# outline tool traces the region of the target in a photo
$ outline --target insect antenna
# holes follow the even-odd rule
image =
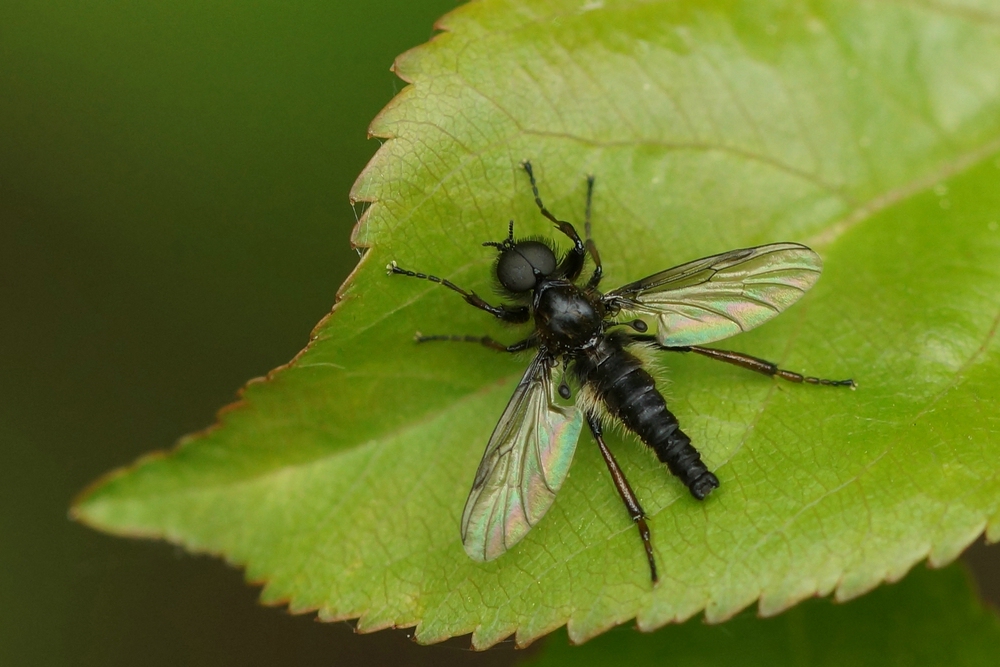
[[[513,233],[514,221],[510,219],[509,224],[508,236],[503,242],[485,242],[481,245],[485,247],[492,247],[501,252],[504,250],[509,249],[514,247],[514,237]]]

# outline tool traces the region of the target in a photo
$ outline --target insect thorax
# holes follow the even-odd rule
[[[542,286],[537,292],[534,308],[534,315],[538,336],[546,347],[554,351],[565,351],[574,349],[586,343],[601,331],[604,310],[600,301],[574,285],[560,281]]]

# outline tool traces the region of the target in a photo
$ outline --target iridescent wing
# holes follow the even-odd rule
[[[551,359],[538,355],[526,371],[491,436],[479,467],[463,513],[460,531],[466,552],[474,561],[494,560],[519,541],[547,512],[566,477],[583,424],[582,412],[574,406],[567,407],[556,404],[551,379]]]
[[[822,266],[821,258],[808,247],[793,243],[778,243],[731,251],[693,261],[650,276],[607,293],[604,298],[608,305],[629,312],[652,315],[657,319],[657,341],[665,346],[674,347],[704,344],[723,339],[758,326],[780,313],[800,298],[818,279]]]

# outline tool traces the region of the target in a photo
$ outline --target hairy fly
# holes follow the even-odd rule
[[[702,346],[763,324],[798,300],[820,277],[821,258],[806,246],[795,243],[777,243],[735,250],[685,263],[602,294],[598,289],[603,274],[601,260],[591,234],[590,217],[594,178],[588,177],[584,240],[570,223],[556,218],[541,202],[530,162],[522,162],[540,212],[574,245],[560,260],[551,240],[515,238],[511,220],[505,240],[482,244],[496,249],[495,278],[512,303],[495,305],[443,278],[404,269],[391,262],[387,272],[436,282],[460,294],[470,304],[509,324],[535,323],[532,334],[508,346],[486,336],[418,336],[418,342],[449,341],[475,342],[503,352],[537,351],[489,439],[463,513],[460,532],[467,555],[477,561],[494,560],[516,544],[545,515],[565,479],[584,423],[589,427],[628,513],[638,527],[654,584],[658,577],[646,514],[602,436],[602,414],[618,421],[640,438],[699,501],[720,486],[666,404],[653,379],[631,347],[643,343],[670,352],[691,352],[795,383],[855,387],[853,380],[826,380],[779,369],[775,363],[740,353]],[[573,395],[564,377],[554,389],[552,373],[561,362],[581,389],[576,405],[560,405],[555,393],[567,400]],[[588,255],[595,269],[583,284],[579,283]],[[649,326],[639,315],[655,322],[655,333],[647,333]]]

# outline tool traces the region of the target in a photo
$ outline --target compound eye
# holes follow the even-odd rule
[[[536,287],[539,278],[551,275],[556,269],[556,259],[552,250],[546,244],[536,241],[523,241],[518,243],[512,248],[503,251],[498,262],[496,271],[500,283],[507,289],[516,293],[526,292]]]
[[[515,293],[525,292],[535,287],[536,279],[532,266],[517,250],[511,249],[503,252],[499,259],[496,270],[498,279],[503,287]]]
[[[533,268],[540,276],[549,276],[556,270],[556,259],[551,249],[543,243],[536,241],[525,241],[515,245],[515,251],[519,253]]]

